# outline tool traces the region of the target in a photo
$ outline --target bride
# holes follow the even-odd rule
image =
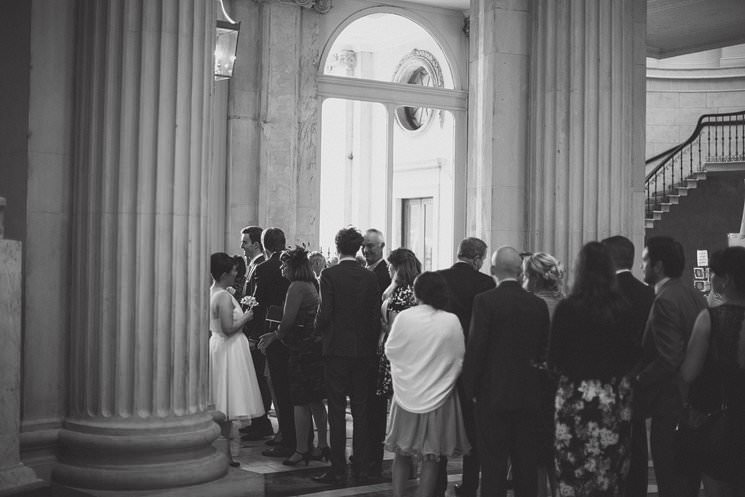
[[[237,265],[234,259],[224,252],[211,254],[210,269],[213,280],[210,302],[210,369],[212,397],[217,410],[225,414],[225,421],[221,425],[222,433],[228,441],[228,455],[231,466],[238,467],[239,463],[235,459],[240,449],[240,441],[239,430],[241,422],[264,414],[263,404],[247,338],[241,331],[244,325],[253,318],[253,313],[250,309],[244,313],[239,304],[227,289],[234,284],[237,273]]]

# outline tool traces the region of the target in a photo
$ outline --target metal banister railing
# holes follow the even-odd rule
[[[654,211],[663,203],[669,201],[669,196],[678,185],[684,184],[686,179],[701,171],[705,162],[722,162],[745,161],[745,110],[736,112],[703,115],[698,119],[695,129],[687,140],[646,160],[646,164],[659,163],[645,177],[646,208],[646,217],[651,218]]]

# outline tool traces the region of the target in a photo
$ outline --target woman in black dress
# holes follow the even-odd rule
[[[737,419],[726,441],[719,445],[719,449],[703,467],[707,497],[745,496],[745,264],[745,247],[731,247],[713,254],[710,263],[712,291],[716,292],[722,300],[722,304],[702,311],[695,322],[681,371],[682,379],[690,384],[689,403],[692,408],[704,414],[710,414],[719,411],[725,401],[730,419]]]
[[[292,466],[303,460],[307,464],[310,459],[328,458],[327,427],[327,413],[322,401],[325,396],[324,386],[321,337],[314,333],[314,320],[320,300],[317,282],[308,258],[308,252],[301,246],[283,252],[280,257],[282,275],[291,282],[288,288],[281,321],[276,334],[289,349],[288,372],[290,387],[290,399],[294,407],[294,416],[296,436],[296,451],[283,464]],[[313,418],[318,432],[318,448],[315,453],[309,445],[308,434],[312,427]]]
[[[598,242],[590,242],[583,247],[579,255],[574,286],[570,295],[559,303],[553,317],[548,364],[560,374],[556,396],[554,455],[560,496],[622,496],[630,462],[631,386],[628,374],[636,359],[632,333],[627,328],[625,317],[628,312],[628,304],[616,288],[615,268],[606,248]]]

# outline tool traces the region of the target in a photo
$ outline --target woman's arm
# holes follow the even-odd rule
[[[695,322],[687,348],[684,361],[680,369],[680,374],[682,378],[686,383],[690,383],[701,373],[708,351],[711,328],[711,321],[708,309],[704,309],[698,316]]]
[[[298,312],[302,303],[305,294],[303,286],[296,282],[292,282],[289,286],[284,305],[282,319],[276,333],[279,339],[284,339],[288,332],[295,324]]]
[[[218,295],[217,306],[217,310],[223,332],[225,335],[229,336],[241,330],[245,324],[253,318],[253,312],[250,310],[246,312],[235,322],[233,318],[233,311],[234,307],[233,300],[227,292],[222,292]]]

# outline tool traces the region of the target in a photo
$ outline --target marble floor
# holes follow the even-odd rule
[[[385,453],[384,470],[381,478],[373,479],[363,485],[356,484],[350,477],[344,484],[334,485],[319,484],[311,480],[312,476],[323,473],[328,467],[328,463],[317,461],[311,461],[308,466],[289,467],[282,464],[283,458],[273,458],[264,456],[260,453],[267,448],[265,440],[243,443],[238,459],[241,467],[231,468],[224,478],[207,484],[163,490],[128,492],[78,491],[54,486],[21,494],[18,497],[203,497],[289,497],[294,496],[317,497],[388,497],[392,495],[391,478],[391,465],[393,454]],[[445,497],[455,497],[453,485],[461,480],[462,461],[459,457],[449,461],[448,470],[448,488]],[[653,472],[650,465],[649,497],[654,497],[658,494]],[[351,453],[351,415],[347,415],[348,453]],[[413,497],[416,489],[416,480],[411,480],[405,497]],[[216,442],[217,450],[225,450],[225,440],[221,439]],[[270,418],[273,424],[276,429],[276,419]]]

